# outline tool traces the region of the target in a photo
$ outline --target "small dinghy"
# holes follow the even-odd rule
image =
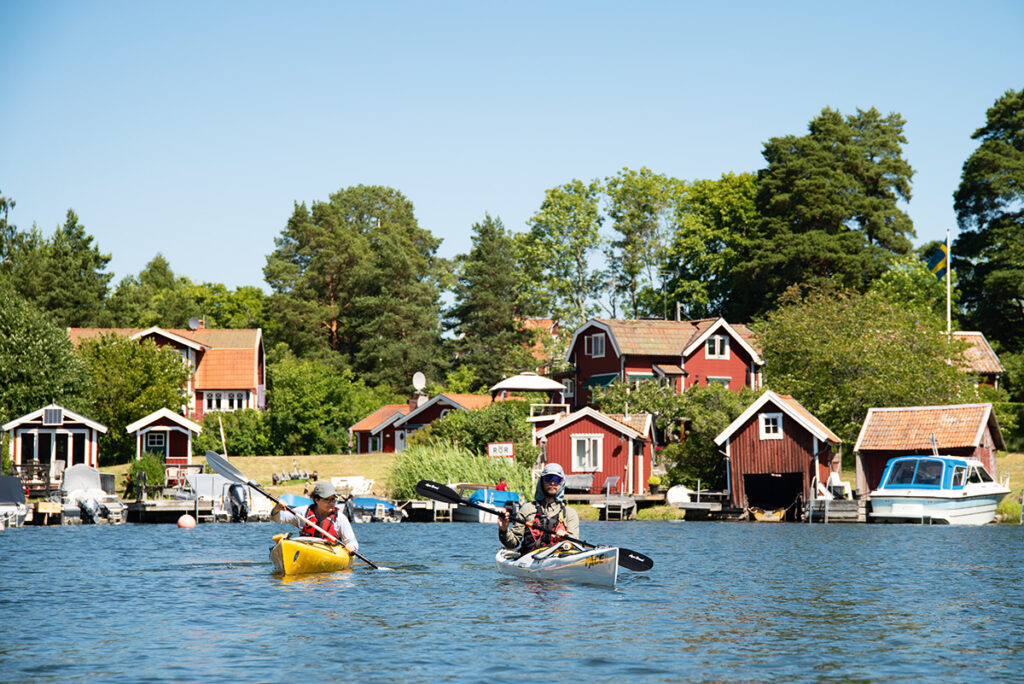
[[[619,560],[619,548],[603,546],[592,548],[588,548],[574,542],[565,541],[555,546],[545,547],[520,556],[517,551],[503,549],[499,550],[495,558],[497,570],[501,573],[514,576],[563,582],[570,582],[612,587],[616,585]]]
[[[271,548],[270,556],[276,572],[285,575],[292,575],[338,571],[347,569],[351,566],[352,556],[342,545],[333,545],[320,538],[308,537],[292,537],[288,534],[274,535],[275,546]]]

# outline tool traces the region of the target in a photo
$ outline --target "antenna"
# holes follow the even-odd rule
[[[190,330],[197,330],[200,326],[200,319],[194,316],[188,320],[188,326]]]
[[[412,382],[413,386],[416,391],[421,391],[424,389],[426,380],[424,374],[418,371],[413,375]]]

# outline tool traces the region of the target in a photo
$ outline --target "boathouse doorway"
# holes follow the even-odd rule
[[[799,512],[795,507],[789,508],[803,493],[803,473],[795,473],[745,474],[743,478],[744,492],[746,506],[772,510],[787,508],[786,519],[794,519]]]

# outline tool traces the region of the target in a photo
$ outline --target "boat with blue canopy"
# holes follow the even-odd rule
[[[1010,491],[1007,482],[996,482],[979,460],[960,457],[935,455],[931,456],[905,456],[889,460],[882,475],[880,486],[870,494],[870,519],[874,522],[925,522],[958,525],[982,525],[993,521],[998,504]]]

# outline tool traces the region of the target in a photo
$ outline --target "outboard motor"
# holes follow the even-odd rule
[[[240,484],[231,484],[228,490],[228,495],[231,517],[231,522],[246,522],[248,514],[248,506],[246,502],[246,495],[245,488]]]
[[[81,513],[81,522],[84,524],[97,524],[100,514],[100,508],[98,503],[93,499],[89,499],[84,501],[79,501],[79,506]]]

